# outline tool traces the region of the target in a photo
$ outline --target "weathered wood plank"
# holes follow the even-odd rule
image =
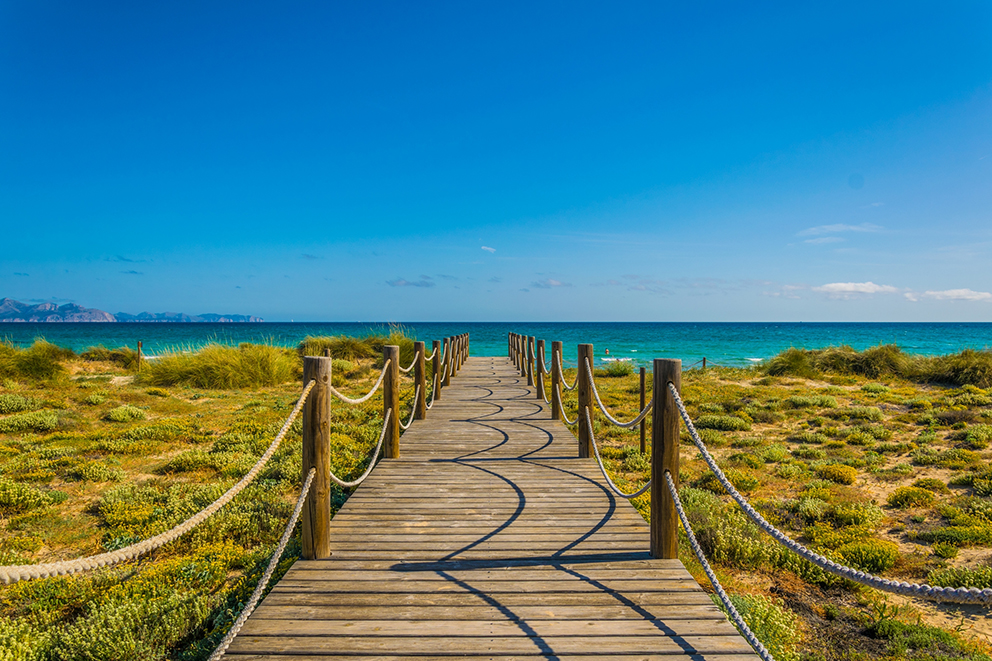
[[[484,658],[505,661],[554,657],[563,661],[589,661],[593,658],[754,661],[754,653],[677,559],[651,559],[649,527],[633,507],[607,490],[594,460],[577,458],[578,443],[505,358],[470,358],[423,420],[419,420],[401,437],[399,458],[382,460],[330,522],[330,558],[297,562],[273,588],[228,650],[230,658],[296,660]]]

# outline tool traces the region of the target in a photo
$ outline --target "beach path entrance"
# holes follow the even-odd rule
[[[383,459],[330,522],[331,556],[327,559],[297,561],[254,612],[226,653],[230,658],[279,660],[440,658],[531,659],[654,658],[735,661],[756,658],[753,651],[678,560],[652,559],[649,554],[649,527],[630,503],[613,495],[606,486],[594,458],[579,459],[577,440],[561,421],[551,420],[550,409],[506,357],[470,357],[423,421],[418,419],[401,437],[400,458]]]

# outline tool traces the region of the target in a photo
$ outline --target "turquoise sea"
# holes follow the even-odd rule
[[[508,331],[564,342],[564,362],[574,364],[577,343],[593,343],[599,360],[608,348],[612,357],[630,358],[634,363],[646,365],[654,358],[681,358],[686,367],[706,357],[709,363],[740,367],[765,360],[790,347],[815,348],[845,344],[860,350],[883,343],[894,343],[911,353],[933,355],[953,353],[966,349],[992,349],[992,323],[693,323],[689,322],[627,323],[408,322],[400,324],[407,334],[430,344],[431,340],[468,331],[473,355],[505,355]],[[39,338],[79,351],[93,345],[133,347],[142,340],[145,354],[152,356],[168,351],[192,349],[211,342],[234,344],[245,342],[265,342],[292,347],[307,335],[361,335],[388,332],[389,324],[373,322],[311,323],[204,324],[150,323],[0,323],[0,339],[24,346]]]

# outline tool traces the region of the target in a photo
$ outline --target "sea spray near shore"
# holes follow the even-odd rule
[[[939,355],[992,347],[992,323],[844,323],[744,322],[701,323],[682,322],[402,322],[404,332],[425,341],[466,332],[470,333],[472,355],[505,355],[508,331],[563,341],[565,364],[574,364],[577,343],[594,343],[597,357],[603,357],[607,348],[613,357],[630,357],[636,365],[648,365],[653,358],[680,357],[687,366],[706,357],[708,364],[744,367],[769,358],[791,347],[811,349],[844,345],[860,350],[881,344],[896,344],[910,354]],[[200,347],[212,342],[235,345],[244,342],[267,343],[294,348],[305,336],[389,334],[388,322],[329,322],[275,323],[215,324],[107,323],[95,324],[0,324],[0,338],[21,346],[29,345],[37,338],[44,338],[55,344],[79,351],[92,346],[133,346],[141,339],[146,354],[156,355],[169,351]]]

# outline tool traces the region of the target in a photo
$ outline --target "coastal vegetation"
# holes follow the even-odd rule
[[[703,440],[733,484],[773,523],[793,538],[836,561],[892,579],[952,587],[988,587],[992,581],[992,397],[992,353],[971,350],[944,357],[913,357],[892,346],[879,346],[860,353],[846,347],[810,351],[791,349],[758,367],[693,369],[683,372],[683,397]],[[990,659],[992,620],[984,607],[941,604],[886,595],[833,576],[794,555],[758,529],[728,497],[683,430],[680,471],[680,493],[699,542],[738,609],[778,659]],[[640,455],[638,430],[622,430],[594,414],[594,433],[610,473],[622,488],[633,490],[650,479],[650,457]],[[603,369],[596,383],[606,406],[620,419],[632,419],[639,408],[638,376],[613,378]],[[702,586],[709,583],[683,536],[680,557]],[[632,501],[647,519],[650,515],[647,495]],[[566,415],[574,419],[577,405],[574,397],[565,399]]]
[[[785,352],[761,367],[692,369],[683,373],[683,396],[704,440],[735,485],[772,523],[829,558],[891,578],[954,587],[992,587],[992,400],[986,351],[923,360],[888,346],[860,352],[844,348]],[[400,344],[409,363],[414,341],[396,331],[368,338],[306,338],[294,351],[265,345],[213,346],[139,363],[122,350],[94,349],[78,354],[40,341],[25,350],[0,344],[0,564],[39,563],[116,549],[166,530],[216,498],[258,459],[297,399],[303,355],[332,355],[334,385],[351,395],[363,393],[375,379],[383,344]],[[206,659],[254,587],[285,523],[300,485],[300,438],[298,422],[256,483],[190,534],[135,562],[107,570],[0,586],[0,659]],[[802,561],[758,530],[727,497],[684,434],[680,469],[681,495],[699,541],[737,607],[779,659],[990,659],[988,610],[894,598],[842,580]],[[382,425],[380,395],[363,405],[332,407],[332,467],[345,479],[362,473]],[[594,413],[594,431],[608,468],[621,487],[638,487],[650,476],[650,456],[640,454],[637,430],[619,430]],[[609,364],[596,381],[604,402],[619,418],[633,418],[639,403],[639,375]],[[708,582],[685,542],[679,555],[702,585]],[[277,571],[278,578],[300,553],[293,540]],[[336,487],[331,496],[335,511],[348,496]],[[633,501],[645,517],[650,515],[646,496]],[[576,415],[574,395],[565,400],[568,417]],[[406,387],[401,407],[407,412],[413,388]]]
[[[40,341],[26,350],[0,344],[0,564],[42,563],[118,549],[168,529],[216,499],[258,460],[299,397],[302,361],[298,352],[268,346],[208,347],[196,352],[178,352],[141,365],[121,359],[127,352],[99,348],[78,354]],[[116,568],[0,586],[0,660],[206,659],[226,632],[259,579],[289,516],[301,485],[300,425],[298,421],[255,483],[191,533],[149,555]],[[332,407],[332,468],[346,480],[358,476],[365,468],[382,426],[381,395],[360,406]],[[356,396],[369,387],[375,375],[375,348],[399,338],[377,337],[348,340],[347,345],[365,347],[363,354],[337,358],[332,347],[334,384]],[[299,541],[292,540],[275,576],[280,576],[299,555]],[[334,486],[331,498],[335,511],[348,495]],[[413,393],[405,387],[400,407],[408,411]]]

